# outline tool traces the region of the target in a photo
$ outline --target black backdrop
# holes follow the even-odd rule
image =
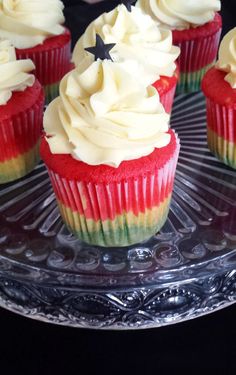
[[[204,374],[208,373],[235,374],[236,366],[236,304],[228,308],[207,316],[176,325],[144,331],[120,332],[112,332],[93,331],[54,326],[30,320],[0,309],[0,374],[20,375],[29,374],[33,375],[58,374],[80,374],[84,375],[92,372],[96,375],[101,373],[120,374],[132,373],[157,374],[167,374],[187,370],[190,375],[200,371]],[[87,5],[81,1],[73,0],[65,0],[65,6],[66,23],[73,33],[73,42],[83,32],[87,24],[100,13],[113,7],[119,2],[110,0],[94,5]],[[222,0],[222,13],[224,24],[224,33],[236,24],[236,13],[234,9],[235,0]]]
[[[87,25],[94,19],[104,12],[112,9],[121,2],[118,0],[107,0],[91,5],[87,4],[82,1],[76,0],[64,0],[65,8],[66,6],[65,13],[67,26],[69,27],[72,32],[72,36],[73,44],[77,41],[78,37],[85,31]],[[236,26],[236,0],[221,0],[222,6],[222,11],[221,13],[224,21],[223,26],[223,31],[222,36],[230,29]]]

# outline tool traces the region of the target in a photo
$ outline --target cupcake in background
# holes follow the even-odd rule
[[[69,30],[63,27],[64,20],[63,11],[64,6],[62,2],[58,0],[19,0],[15,1],[5,0],[0,1],[0,38],[9,40],[13,44],[16,49],[16,54],[18,59],[31,59],[35,65],[34,75],[44,87],[47,103],[58,95],[58,91],[59,83],[62,78],[71,68],[71,36]]]
[[[96,55],[97,61],[90,63],[85,60],[63,78],[60,85],[60,96],[49,105],[45,113],[44,124],[46,135],[41,144],[41,155],[47,167],[63,220],[70,231],[80,239],[90,244],[109,247],[126,246],[146,240],[157,232],[166,221],[170,203],[179,149],[178,138],[168,125],[169,117],[160,103],[158,94],[155,88],[151,86],[146,87],[138,78],[139,70],[138,64],[133,61],[133,75],[129,74],[120,64],[110,61],[109,51],[114,45],[104,45],[97,35],[97,45],[89,50]]]
[[[180,52],[179,48],[172,45],[172,34],[170,30],[163,30],[152,20],[150,16],[144,14],[141,10],[129,5],[121,4],[109,13],[104,13],[89,25],[85,32],[78,41],[74,49],[72,59],[76,66],[85,58],[93,60],[93,57],[85,49],[87,47],[95,44],[96,33],[102,38],[105,43],[114,43],[115,45],[110,53],[113,61],[123,64],[125,69],[132,73],[132,60],[139,62],[140,71],[136,78],[140,80],[144,80],[146,85],[153,84],[157,89],[159,93],[161,102],[164,106],[167,113],[171,112],[178,76],[178,73],[175,62],[178,57]]]
[[[179,46],[181,51],[178,62],[180,73],[180,77],[177,89],[177,93],[187,93],[200,90],[201,80],[206,71],[214,64],[216,59],[222,26],[222,20],[220,14],[216,12],[220,11],[221,5],[219,0],[198,0],[194,1],[178,0],[138,0],[136,6],[151,16],[156,22],[173,31],[173,44]]]
[[[15,48],[7,41],[0,41],[0,183],[4,183],[15,180],[25,175],[31,171],[39,161],[39,144],[42,131],[42,127],[44,100],[44,95],[42,87],[32,74],[29,74],[35,67],[32,61],[28,59],[24,60],[16,60]]]
[[[219,58],[215,66],[210,69],[203,78],[202,85],[202,90],[206,97],[207,111],[207,128],[208,146],[212,153],[227,165],[235,169],[236,169],[236,27],[226,34],[221,43],[219,50]]]

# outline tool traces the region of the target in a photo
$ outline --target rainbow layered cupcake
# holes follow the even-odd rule
[[[39,144],[42,131],[44,96],[42,87],[32,74],[27,73],[34,69],[34,63],[30,60],[16,60],[15,50],[7,40],[0,42],[0,183],[4,183],[15,180],[25,175],[31,171],[39,161]]]
[[[58,95],[59,82],[66,73],[72,68],[70,63],[71,55],[71,36],[69,30],[62,26],[64,22],[63,9],[64,7],[62,2],[58,0],[27,0],[7,1],[3,0],[0,5],[0,39],[9,39],[16,49],[16,54],[18,59],[31,59],[35,65],[35,69],[34,74],[44,88],[47,102],[48,102]]]
[[[174,132],[169,131],[170,141],[164,152],[158,148],[148,156],[132,161],[123,162],[119,167],[114,168],[107,165],[97,166],[91,166],[85,163],[78,161],[67,155],[56,155],[51,152],[47,141],[43,140],[41,148],[41,154],[47,166],[62,217],[68,229],[80,239],[88,243],[101,246],[126,246],[143,241],[159,231],[167,219],[172,194],[174,177],[178,154],[179,145]]]
[[[173,43],[180,47],[181,53],[178,60],[180,72],[180,77],[177,89],[177,93],[186,93],[200,90],[201,80],[207,70],[215,63],[220,37],[222,25],[221,16],[217,13],[220,9],[220,0],[198,0],[194,1],[178,0],[174,1],[170,0],[138,0],[136,6],[151,16],[155,21],[159,23],[164,27],[173,30]]]
[[[153,21],[151,17],[145,14],[141,10],[129,5],[121,4],[109,13],[104,13],[89,25],[85,32],[78,41],[74,50],[72,59],[76,66],[85,58],[92,60],[93,58],[85,49],[87,47],[95,44],[95,37],[97,33],[103,39],[105,43],[114,43],[115,45],[111,52],[111,57],[113,61],[121,63],[128,72],[132,75],[133,63],[134,59],[139,66],[140,72],[136,78],[142,81],[147,85],[154,84],[160,96],[160,100],[167,112],[170,113],[173,104],[173,100],[178,79],[178,71],[175,62],[179,55],[180,51],[178,47],[174,47],[172,43],[172,34],[170,30],[163,30]]]
[[[47,108],[44,119],[44,126],[46,134],[41,146],[41,155],[47,167],[63,220],[70,231],[82,240],[90,244],[109,247],[126,246],[146,240],[160,230],[167,217],[170,203],[179,149],[178,137],[168,127],[169,116],[164,110],[158,99],[158,93],[152,85],[147,87],[135,78],[135,72],[131,75],[118,63],[107,60],[112,44],[108,46],[90,48],[97,58],[92,64],[80,65],[64,77],[60,86],[60,97],[54,100]],[[133,68],[138,75],[139,70],[135,62]]]
[[[207,128],[208,146],[212,153],[228,166],[236,169],[236,51],[235,47],[236,43],[236,28],[233,28],[222,40],[219,51],[219,59],[215,67],[211,68],[204,77],[202,83],[202,89],[206,97],[207,111]]]

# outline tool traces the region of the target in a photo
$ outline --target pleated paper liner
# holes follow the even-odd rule
[[[49,104],[52,100],[59,96],[59,89],[60,81],[53,84],[46,85],[44,86],[45,100],[45,104]]]
[[[46,102],[48,103],[54,98],[58,95],[58,85],[63,76],[71,70],[73,66],[71,64],[71,36],[69,30],[65,29],[64,34],[46,39],[43,44],[32,48],[24,49],[16,49],[17,59],[25,59],[29,58],[33,61],[36,67],[34,73],[37,78],[44,87],[45,85],[46,97]]]
[[[201,87],[201,83],[204,76],[207,71],[214,65],[215,61],[212,62],[212,63],[197,71],[184,73],[180,73],[179,78],[179,79],[176,90],[176,94],[189,93],[200,91]]]
[[[161,76],[159,80],[156,81],[153,85],[157,90],[159,94],[160,98],[160,102],[163,104],[164,108],[167,113],[171,113],[173,105],[174,98],[176,90],[177,83],[179,78],[179,71],[178,67],[177,67],[172,77]]]
[[[52,84],[46,85],[44,85],[45,100],[45,104],[49,104],[52,100],[59,96],[59,88],[61,80],[60,80],[57,82]],[[74,64],[71,63],[70,66],[70,70],[73,70],[74,68]]]
[[[208,145],[211,152],[219,159],[225,164],[235,169],[236,169],[236,109],[218,104],[207,98],[207,131]]]
[[[165,111],[170,114],[172,110],[174,98],[176,91],[176,87],[177,83],[176,81],[176,85],[173,87],[167,92],[160,95],[160,101],[164,107]]]
[[[177,61],[179,66],[180,74],[180,80],[177,89],[177,93],[186,93],[200,90],[201,79],[208,68],[213,64],[216,59],[217,55],[221,32],[222,23],[220,14],[216,14],[214,21],[208,23],[208,24],[192,29],[180,31],[174,30],[173,33],[173,43],[181,48],[181,52]]]
[[[62,218],[69,230],[77,237],[86,242],[94,245],[110,247],[125,246],[140,242],[150,237],[160,230],[166,219],[168,214],[179,150],[179,144],[177,139],[175,150],[166,163],[160,169],[156,168],[151,171],[147,169],[147,172],[137,177],[130,176],[121,180],[107,182],[91,182],[67,178],[63,177],[63,171],[59,174],[48,167],[49,174],[56,196]]]

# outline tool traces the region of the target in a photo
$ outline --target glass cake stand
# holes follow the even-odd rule
[[[60,218],[53,193],[45,167],[41,164],[28,176],[13,183],[2,185],[0,189],[0,306],[28,317],[48,322],[77,327],[112,329],[132,329],[158,327],[197,317],[235,303],[236,296],[236,172],[220,163],[208,151],[206,140],[205,102],[201,93],[176,97],[171,123],[181,138],[181,149],[170,212],[168,219],[161,232],[146,242],[127,248],[100,248],[87,245],[77,240],[67,231]]]

